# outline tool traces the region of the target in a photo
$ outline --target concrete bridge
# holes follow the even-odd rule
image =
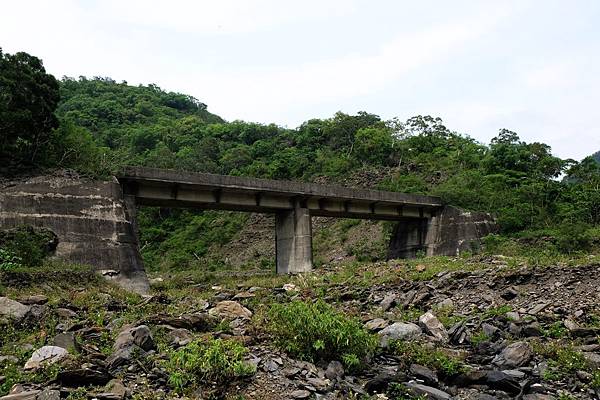
[[[0,230],[22,225],[48,228],[56,234],[59,242],[54,257],[77,263],[91,265],[126,288],[140,292],[148,291],[148,283],[140,255],[135,214],[138,205],[194,208],[269,213],[274,214],[276,223],[276,264],[278,273],[297,273],[312,270],[312,245],[311,216],[321,216],[343,218],[359,218],[397,221],[388,250],[388,258],[400,258],[411,257],[420,252],[430,255],[453,255],[477,245],[482,237],[495,230],[493,219],[485,213],[473,213],[442,205],[440,199],[436,197],[307,183],[249,178],[146,168],[126,168],[114,179],[107,181],[97,181],[81,178],[67,173],[35,177],[13,182],[0,182]]]
[[[137,167],[125,168],[117,178],[122,186],[125,199],[131,210],[136,205],[171,207],[190,207],[194,208],[269,213],[275,214],[276,238],[276,267],[279,274],[304,272],[312,270],[312,239],[311,216],[405,221],[430,219],[442,206],[441,200],[436,197],[308,183],[250,178]]]

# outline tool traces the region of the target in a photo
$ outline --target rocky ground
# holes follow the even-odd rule
[[[124,292],[83,269],[72,270],[63,266],[45,266],[46,270],[3,273],[0,302],[0,386],[0,399],[150,399],[183,398],[278,399],[592,399],[600,398],[600,290],[598,286],[600,258],[594,256],[548,266],[533,266],[531,261],[495,256],[464,258],[437,258],[370,264],[354,263],[320,268],[311,274],[293,277],[256,275],[220,276],[195,272],[153,275],[151,296],[140,296]],[[377,349],[361,361],[361,367],[350,369],[341,358],[313,359],[296,355],[283,347],[267,327],[271,305],[300,301],[310,303],[321,298],[349,320],[356,320],[377,339]],[[240,344],[245,373],[203,375],[200,379],[177,386],[179,372],[195,362],[193,358],[175,359],[194,344],[218,338]],[[207,364],[222,362],[209,356]],[[220,363],[223,372],[232,365]]]

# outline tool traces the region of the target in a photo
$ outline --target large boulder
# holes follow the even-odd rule
[[[225,300],[226,301],[221,301],[216,304],[215,307],[209,310],[209,314],[217,317],[233,319],[240,318],[249,318],[252,316],[252,312],[248,309],[239,303],[235,301]]]
[[[443,342],[448,342],[449,338],[448,333],[443,325],[435,315],[430,312],[428,312],[420,316],[419,320],[419,324],[422,329],[438,341]]]
[[[521,341],[510,344],[492,360],[492,363],[497,366],[503,368],[516,368],[522,366],[530,361],[533,355],[533,351],[528,343]]]
[[[387,347],[390,340],[406,340],[415,338],[419,336],[422,332],[421,328],[415,324],[411,323],[403,322],[397,322],[386,327],[380,331],[378,333],[380,337],[380,345],[383,347]]]
[[[34,352],[27,362],[25,363],[24,368],[26,370],[34,370],[40,368],[41,366],[45,366],[53,364],[59,361],[68,355],[69,353],[66,349],[56,346],[43,346]]]
[[[31,309],[31,307],[6,297],[0,297],[0,318],[4,319],[8,319],[14,322],[20,323],[27,317]]]

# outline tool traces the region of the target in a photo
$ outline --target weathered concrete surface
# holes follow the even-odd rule
[[[444,206],[436,215],[429,219],[415,220],[408,220],[398,223],[394,230],[388,251],[388,258],[412,258],[420,251],[429,256],[440,255],[454,256],[466,251],[477,250],[481,244],[481,239],[491,233],[498,232],[498,227],[491,215],[487,213],[466,211],[450,206]]]
[[[312,241],[311,220],[310,211],[306,208],[302,208],[298,206],[290,211],[283,211],[276,214],[276,269],[278,274],[290,274],[308,272],[312,270]]]
[[[100,270],[113,270],[117,272],[111,277],[127,289],[139,292],[147,292],[148,283],[138,249],[137,237],[124,203],[121,188],[116,180],[106,182],[86,180],[66,175],[36,177],[25,181],[3,184],[0,190],[0,228],[7,228],[25,225],[48,228],[56,234],[59,240],[54,256],[71,262],[91,265]]]

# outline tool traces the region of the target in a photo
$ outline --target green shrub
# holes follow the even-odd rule
[[[0,249],[4,249],[4,255],[0,257],[5,257],[4,262],[9,262],[5,260],[11,253],[13,258],[12,262],[26,266],[37,266],[41,265],[43,260],[55,247],[57,243],[55,234],[48,230],[35,228],[28,226],[22,226],[12,229],[0,231]]]
[[[445,376],[450,376],[466,371],[466,366],[461,360],[449,356],[440,350],[428,347],[420,343],[400,340],[396,340],[391,342],[390,346],[394,354],[400,356],[407,365],[414,363],[422,365],[440,372]]]
[[[10,251],[0,248],[0,271],[12,271],[22,266],[22,259]]]
[[[303,359],[312,361],[321,360],[341,360],[348,369],[359,369],[368,357],[375,351],[377,344],[377,338],[365,330],[358,319],[349,317],[322,301],[311,303],[299,301],[294,301],[287,304],[273,304],[268,313],[267,329],[272,334],[276,344],[291,355]]]
[[[212,382],[220,384],[232,379],[252,375],[255,371],[255,366],[243,360],[248,350],[241,344],[233,340],[211,339],[207,341],[196,340],[181,348],[170,352],[165,366],[169,375],[169,384],[176,390],[180,392],[187,388],[195,387],[206,382]]]

